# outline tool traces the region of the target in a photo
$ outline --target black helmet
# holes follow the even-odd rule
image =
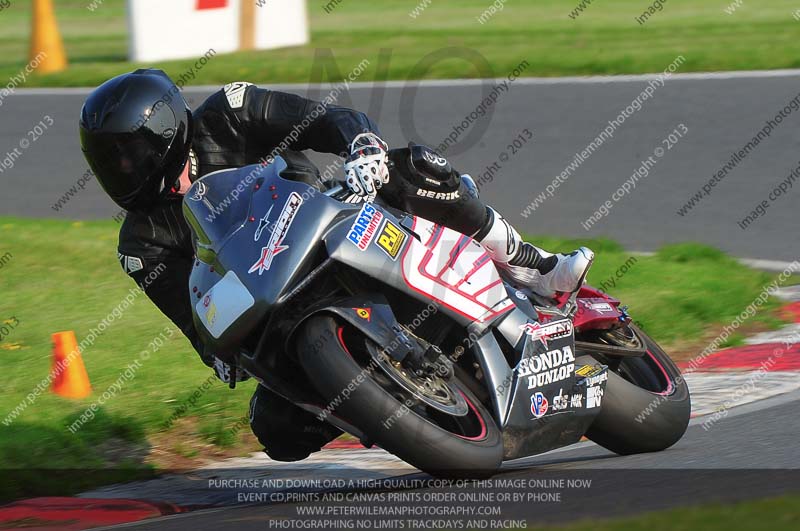
[[[155,69],[141,69],[114,78],[104,83],[90,94],[81,110],[80,125],[81,146],[85,157],[104,190],[118,205],[127,210],[145,211],[167,195],[178,178],[188,159],[192,136],[192,115],[178,88],[163,71]]]

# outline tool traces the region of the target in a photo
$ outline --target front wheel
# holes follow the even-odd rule
[[[633,345],[642,345],[646,355],[639,357],[615,358],[587,350],[593,356],[580,359],[583,363],[598,361],[609,366],[609,377],[599,414],[586,434],[588,438],[607,449],[623,455],[664,450],[677,442],[685,433],[690,419],[691,405],[688,387],[679,370],[665,352],[643,331],[631,324],[612,334],[607,335],[606,342],[629,348]]]
[[[440,477],[485,477],[494,473],[502,463],[503,443],[501,433],[494,419],[472,393],[453,376],[446,382],[448,391],[440,387],[440,392],[422,400],[399,385],[374,363],[367,349],[369,340],[351,326],[338,322],[333,316],[312,316],[303,326],[297,344],[300,363],[314,386],[327,401],[328,413],[341,418],[362,431],[366,438],[421,470]],[[432,399],[445,402],[457,394],[457,402],[468,405],[466,414],[449,415],[430,405]]]

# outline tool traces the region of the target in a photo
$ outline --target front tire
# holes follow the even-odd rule
[[[335,318],[326,315],[310,317],[303,326],[297,342],[299,361],[314,386],[333,408],[331,414],[341,418],[361,430],[367,439],[423,471],[439,477],[487,477],[496,472],[502,462],[503,442],[500,430],[487,410],[464,385],[455,385],[470,406],[465,418],[444,419],[439,423],[448,425],[457,432],[449,431],[434,422],[436,415],[425,415],[418,406],[406,407],[397,389],[386,390],[366,368],[370,359],[364,348],[365,337],[348,325],[339,324]],[[343,400],[344,389],[349,389],[349,396]],[[373,369],[378,377],[382,369]]]
[[[629,325],[629,330],[638,337],[646,348],[646,355],[641,358],[614,359],[596,354],[579,358],[579,362],[590,363],[598,361],[609,365],[609,377],[599,414],[586,434],[588,438],[607,449],[622,455],[660,451],[674,445],[685,433],[690,419],[691,405],[689,389],[679,370],[665,352],[649,336],[634,325]]]

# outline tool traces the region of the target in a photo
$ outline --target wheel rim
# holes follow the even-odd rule
[[[605,331],[600,334],[600,339],[608,344],[633,349],[645,349],[644,341],[629,327],[626,326]]]
[[[445,381],[436,373],[419,376],[407,369],[399,362],[390,358],[387,354],[379,350],[372,342],[367,342],[367,348],[372,358],[388,377],[401,387],[421,400],[429,406],[453,416],[462,416],[468,413],[469,407],[462,393]]]
[[[646,348],[645,355],[637,358],[619,358],[603,356],[603,361],[608,364],[610,369],[629,382],[651,393],[662,396],[672,395],[676,387],[673,379],[644,337],[632,328],[627,326],[619,329],[619,333],[605,335],[605,339],[611,344],[629,348]]]
[[[455,398],[466,406],[466,411],[461,415],[452,415],[442,411],[441,407],[435,407],[420,399],[401,386],[382,371],[370,371],[372,380],[401,403],[401,407],[398,411],[405,405],[409,412],[461,439],[477,442],[486,438],[488,434],[488,425],[481,412],[458,385],[453,386],[457,394]],[[365,347],[361,353],[358,348],[352,348],[355,342],[348,342],[347,333],[343,327],[339,327],[337,335],[340,344],[345,351],[359,366],[364,367],[363,361],[371,362],[373,359]],[[368,345],[369,341],[359,334],[359,338]],[[406,400],[412,400],[412,405],[408,407]]]

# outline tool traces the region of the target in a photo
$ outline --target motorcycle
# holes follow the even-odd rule
[[[586,285],[575,293],[545,298],[505,279],[479,243],[448,228],[374,202],[350,204],[341,185],[321,191],[278,156],[270,164],[214,172],[195,182],[184,198],[184,212],[196,239],[196,258],[189,286],[195,325],[208,351],[247,371],[273,392],[359,439],[366,447],[377,445],[423,471],[442,477],[487,477],[506,461],[527,457],[578,442],[584,436],[619,455],[663,450],[680,440],[689,422],[690,400],[687,385],[666,353],[635,324],[620,301]]]

